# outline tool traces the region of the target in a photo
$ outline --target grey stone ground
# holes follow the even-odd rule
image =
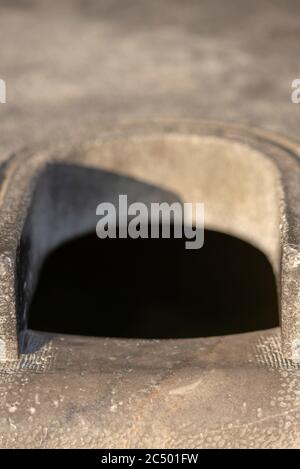
[[[300,105],[291,104],[291,81],[300,76],[300,1],[205,0],[201,1],[166,0],[36,1],[2,1],[0,5],[0,77],[7,82],[7,104],[0,105],[0,157],[2,161],[23,146],[29,150],[18,153],[24,162],[36,142],[46,149],[54,142],[84,140],[120,123],[157,119],[211,119],[250,125],[279,132],[298,140],[300,116]],[[127,340],[58,336],[28,331],[24,333],[24,352],[20,358],[0,364],[0,447],[7,447],[293,447],[299,447],[300,389],[299,366],[282,355],[279,327],[272,330],[231,336],[163,341]],[[13,211],[7,209],[1,227],[0,249],[17,239],[17,229],[11,233],[9,227],[20,213],[15,203]],[[292,150],[293,164],[287,178],[288,182],[298,181],[298,172],[293,170],[298,161]],[[5,291],[1,282],[2,314],[14,289]],[[19,194],[23,191],[25,178],[21,178],[12,191]],[[291,303],[298,298],[298,284],[295,279]],[[10,262],[0,273],[7,277],[8,270],[14,280]],[[18,170],[26,174],[28,165],[20,165]]]
[[[7,105],[0,105],[1,138],[0,147],[2,159],[10,151],[34,141],[65,138],[70,134],[104,126],[107,122],[164,117],[202,118],[235,122],[274,130],[298,139],[300,118],[300,105],[291,104],[291,81],[300,76],[300,3],[295,0],[282,1],[262,0],[204,0],[200,1],[158,0],[44,1],[26,0],[22,1],[0,1],[0,77],[7,81]]]

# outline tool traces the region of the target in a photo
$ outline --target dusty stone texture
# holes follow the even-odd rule
[[[0,424],[3,447],[299,447],[299,367],[296,346],[299,340],[299,313],[298,290],[299,260],[296,201],[300,184],[293,184],[300,177],[298,144],[264,132],[228,126],[195,122],[171,122],[126,126],[72,146],[53,145],[47,152],[38,149],[31,155],[27,153],[27,165],[22,165],[23,153],[18,154],[8,162],[3,178],[1,206],[1,244],[3,276],[1,286],[1,339],[2,343]],[[103,179],[97,179],[98,169],[120,173],[175,193],[183,200],[205,200],[207,211],[206,227],[222,230],[249,240],[266,254],[274,268],[281,300],[281,340],[278,329],[230,336],[179,340],[123,340],[53,335],[26,330],[28,306],[41,263],[48,252],[64,240],[92,229],[95,225],[94,208],[101,198],[113,200],[115,196]],[[96,179],[84,180],[85,170],[95,171]],[[139,201],[145,195],[133,192]],[[242,177],[236,184],[236,172]]]
[[[171,448],[250,448],[299,447],[299,367],[284,359],[280,351],[280,338],[275,330],[261,333],[253,333],[216,338],[160,341],[89,339],[74,337],[62,337],[30,332],[26,333],[27,349],[19,362],[1,365],[0,400],[1,447],[54,447]]]
[[[34,141],[62,140],[77,133],[87,134],[92,126],[96,130],[110,122],[163,117],[168,118],[199,118],[230,121],[269,129],[297,138],[299,134],[300,106],[291,103],[291,82],[300,75],[299,54],[300,29],[299,24],[300,5],[298,1],[238,0],[186,0],[138,0],[63,0],[59,2],[30,0],[19,1],[1,0],[0,5],[0,76],[7,81],[7,105],[0,105],[1,131],[1,158],[9,152]]]
[[[297,356],[299,329],[299,199],[299,146],[291,141],[261,132],[184,122],[183,118],[224,120],[274,130],[298,139],[300,106],[291,103],[291,81],[299,76],[299,2],[229,0],[225,1],[68,1],[57,2],[28,0],[24,2],[0,1],[1,77],[7,81],[7,104],[1,106],[1,168],[0,267],[1,285],[0,444],[4,447],[299,447],[299,364],[290,359],[292,353]],[[268,244],[259,247],[266,252],[274,268],[282,294],[282,333],[284,348],[278,330],[215,338],[166,341],[144,341],[54,336],[26,330],[26,307],[17,318],[15,283],[19,244],[27,218],[38,173],[46,160],[69,160],[81,164],[86,157],[90,165],[99,160],[99,146],[112,137],[111,129],[123,138],[120,148],[125,151],[129,136],[148,135],[181,137],[186,133],[212,139],[217,146],[233,140],[239,154],[254,155],[255,162],[270,169],[261,172],[270,190],[265,194],[269,209]],[[219,227],[242,237],[246,234],[235,230],[248,222],[239,218]],[[103,152],[101,165],[114,164],[118,171],[126,171],[117,158],[107,162],[115,152]],[[258,244],[261,212],[252,221],[251,241]],[[34,274],[24,289],[21,305],[26,305],[26,293],[34,289]],[[221,221],[216,207],[211,213],[210,225]],[[41,260],[30,256],[33,271]],[[181,157],[183,168],[188,156],[183,148]],[[133,148],[127,147],[128,162]],[[139,171],[135,164],[129,171]],[[146,124],[154,119],[157,124]]]

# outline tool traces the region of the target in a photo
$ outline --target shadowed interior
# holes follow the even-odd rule
[[[267,258],[258,250],[246,242],[222,233],[206,230],[204,248],[197,250],[186,250],[184,239],[109,239],[101,240],[93,233],[68,242],[50,254],[43,265],[29,314],[29,328],[54,332],[100,336],[136,338],[177,338],[231,334],[274,327],[278,325],[278,311],[275,279]]]
[[[56,332],[99,336],[152,338],[191,337],[229,334],[269,328],[279,325],[275,273],[278,281],[279,238],[276,181],[277,173],[270,162],[259,154],[239,144],[229,144],[221,139],[167,136],[140,139],[114,141],[93,145],[67,162],[48,163],[42,170],[37,180],[20,241],[17,269],[17,306],[18,330],[29,328]],[[117,206],[119,194],[128,194],[128,204],[141,201],[148,206],[153,202],[205,202],[206,245],[200,250],[188,251],[184,249],[184,240],[173,239],[139,240],[121,239],[100,241],[93,233],[97,222],[96,207],[100,202],[111,202]]]

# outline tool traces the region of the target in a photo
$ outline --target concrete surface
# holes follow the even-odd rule
[[[282,289],[284,351],[279,329],[231,336],[165,341],[151,341],[55,336],[26,330],[26,314],[17,319],[15,281],[20,278],[14,269],[25,221],[28,214],[39,165],[49,158],[70,158],[82,164],[86,153],[91,147],[90,161],[100,158],[91,149],[105,141],[111,129],[128,135],[141,126],[145,135],[155,126],[155,133],[182,135],[189,129],[205,124],[185,124],[185,120],[210,119],[248,125],[277,131],[297,140],[299,129],[300,106],[291,103],[291,81],[299,76],[300,4],[295,1],[135,1],[30,1],[0,1],[0,77],[7,82],[7,104],[0,105],[1,139],[1,280],[2,362],[0,366],[0,447],[299,447],[299,364],[290,359],[291,345],[297,338],[299,329],[299,203],[299,146],[290,141],[258,132],[250,144],[248,131],[226,127],[213,138],[234,141],[252,154],[261,153],[274,162],[277,170],[263,171],[270,191],[259,193],[270,209],[269,218],[261,212],[252,218],[251,242],[262,243],[261,230],[267,235],[260,248],[269,256]],[[232,219],[227,227],[219,216],[218,207],[212,204],[211,223],[220,222],[219,228],[241,236],[247,220]],[[122,170],[140,171],[129,159]],[[101,165],[111,164],[110,154],[103,152]],[[273,192],[285,193],[284,204],[276,196],[265,199]],[[143,174],[151,178],[156,170],[150,164]],[[121,161],[115,158],[115,169],[122,171]],[[280,257],[282,246],[286,247],[282,262]],[[272,183],[278,171],[280,182]],[[257,223],[259,217],[271,223]],[[69,234],[75,234],[72,222]],[[276,217],[281,212],[280,224]]]
[[[28,0],[21,1],[1,0],[0,5],[0,76],[7,81],[7,105],[0,105],[2,159],[11,151],[35,141],[66,139],[68,135],[97,131],[109,122],[159,118],[197,118],[227,121],[270,129],[297,138],[299,134],[300,106],[291,103],[291,82],[300,75],[299,52],[300,28],[299,24],[300,6],[298,0],[225,0],[188,0],[183,2],[179,0],[99,0],[63,0],[59,2]]]

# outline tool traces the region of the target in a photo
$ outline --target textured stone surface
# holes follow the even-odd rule
[[[92,126],[95,130],[111,121],[156,118],[200,118],[229,121],[266,128],[298,138],[299,133],[300,105],[291,104],[291,81],[299,76],[299,48],[300,32],[299,23],[300,5],[297,0],[280,1],[254,0],[202,0],[167,0],[141,1],[123,0],[80,0],[53,2],[46,0],[2,1],[0,5],[1,78],[7,80],[7,105],[0,105],[1,131],[1,153],[3,159],[8,151],[38,140],[62,139],[77,132],[87,133]]]
[[[71,337],[55,338],[45,334],[27,333],[28,351],[39,349],[33,354],[24,354],[19,362],[1,365],[0,400],[1,447],[110,447],[114,448],[147,447],[175,448],[186,447],[222,448],[259,447],[299,447],[299,368],[283,358],[280,350],[280,338],[277,331],[214,338],[162,341],[138,341],[90,339]]]
[[[228,126],[170,122],[121,128],[94,141],[85,141],[79,146],[53,147],[51,152],[37,152],[27,156],[27,165],[21,165],[24,156],[22,152],[10,161],[3,176],[5,182],[1,203],[1,241],[3,278],[1,284],[2,320],[1,339],[4,344],[0,373],[2,386],[1,403],[2,446],[65,447],[146,447],[252,447],[299,446],[298,361],[289,359],[299,338],[298,320],[299,314],[298,289],[299,261],[296,200],[300,184],[294,185],[295,178],[299,177],[298,146],[278,137]],[[154,341],[78,338],[70,336],[53,336],[26,330],[26,313],[40,264],[48,251],[62,241],[95,227],[94,208],[100,197],[113,200],[114,195],[103,179],[100,187],[90,176],[86,184],[80,172],[72,179],[71,168],[102,169],[131,177],[175,193],[183,200],[204,198],[207,208],[206,227],[219,229],[247,239],[264,251],[273,266],[281,295],[282,317],[282,341],[277,330],[203,339],[167,340]],[[57,169],[52,174],[43,170],[47,162]],[[241,181],[236,185],[235,173],[239,173]],[[19,337],[15,334],[18,323]]]
[[[285,248],[283,261],[283,333],[289,350],[283,354],[279,330],[215,338],[166,341],[134,341],[53,336],[29,331],[21,332],[21,356],[16,358],[17,348],[14,281],[16,252],[35,180],[30,179],[47,158],[68,158],[82,162],[82,156],[91,150],[90,162],[98,158],[92,149],[106,139],[107,129],[121,129],[125,143],[127,122],[136,121],[143,132],[170,133],[179,135],[199,129],[201,124],[184,124],[183,118],[224,120],[274,130],[298,139],[300,106],[290,103],[291,81],[299,75],[299,2],[293,1],[146,1],[57,1],[0,2],[1,77],[7,81],[7,104],[0,105],[1,127],[1,215],[0,219],[1,333],[0,353],[3,359],[0,365],[0,443],[2,447],[299,447],[299,365],[288,358],[291,344],[298,338],[299,276],[299,178],[298,145],[258,132],[254,139],[245,131],[220,128],[216,139],[229,139],[251,150],[251,154],[266,154],[283,177],[276,188],[285,193],[284,204],[269,200],[273,223],[276,209],[281,210],[282,238]],[[269,227],[270,243],[262,247],[279,275],[280,260],[276,231]],[[116,158],[114,162],[118,171],[125,171],[130,162],[131,146],[128,151],[128,161],[123,167]],[[142,126],[139,122],[173,118],[165,123]],[[262,241],[257,226],[251,233],[253,243]],[[108,164],[113,153],[102,154],[102,165]],[[227,232],[234,227],[232,219],[229,225],[220,227]],[[217,211],[211,215],[211,222],[218,220]],[[266,177],[272,187],[271,168]],[[151,178],[150,166],[143,171]],[[142,176],[134,165],[129,169]]]

